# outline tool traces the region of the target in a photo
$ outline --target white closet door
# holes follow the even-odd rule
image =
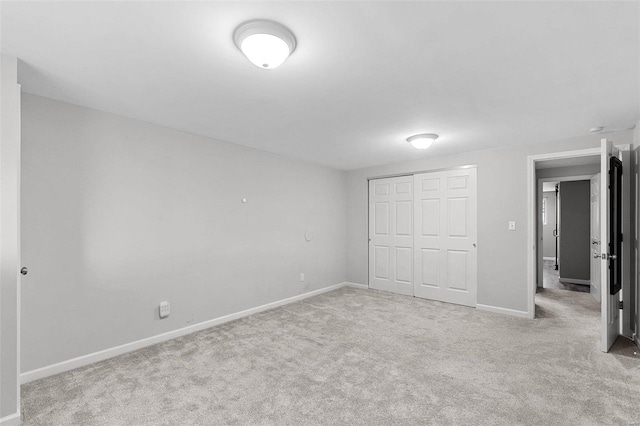
[[[413,186],[413,176],[406,176],[392,178],[369,180],[369,288],[388,291],[408,295],[413,295],[413,199],[414,195]]]
[[[414,252],[414,295],[419,297],[475,307],[477,302],[477,211],[476,168],[463,169],[414,175],[414,215],[415,229]]]

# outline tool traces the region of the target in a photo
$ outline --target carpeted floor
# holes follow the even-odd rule
[[[640,363],[630,342],[620,338],[610,355],[599,352],[599,307],[589,294],[542,289],[536,298],[538,320],[521,319],[480,311],[475,309],[375,291],[345,288],[108,360],[22,386],[24,425],[336,425],[458,424],[471,425],[574,425],[631,424],[640,422]]]
[[[560,282],[559,271],[555,269],[555,261],[551,260],[543,260],[543,287],[550,289],[557,289],[590,293],[590,286],[588,285]]]

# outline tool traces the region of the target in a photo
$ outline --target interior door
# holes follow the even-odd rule
[[[591,279],[590,292],[593,297],[599,302],[601,301],[601,277],[600,273],[601,265],[601,243],[600,234],[601,230],[600,217],[600,184],[601,174],[599,173],[590,179],[590,232],[591,254],[591,260],[590,275]]]
[[[369,180],[369,288],[393,292],[413,296],[413,175],[391,178]]]
[[[610,267],[615,266],[612,262],[618,260],[621,253],[614,253],[616,238],[612,231],[612,224],[615,228],[616,217],[612,217],[611,210],[617,203],[621,203],[620,197],[616,195],[616,186],[622,182],[616,182],[616,177],[611,175],[611,158],[619,155],[618,151],[610,140],[602,139],[601,144],[600,202],[600,213],[601,223],[600,230],[601,242],[600,246],[601,254],[601,310],[602,332],[602,350],[607,353],[620,333],[619,291],[615,291],[616,282],[612,278]],[[620,205],[616,211],[620,211]]]
[[[418,174],[414,176],[415,205],[414,280],[414,295],[419,297],[475,307],[477,302],[477,254],[476,250],[477,232],[477,211],[476,168]]]
[[[0,242],[0,412],[0,424],[4,418],[11,425],[13,418],[17,418],[19,423],[20,404],[20,296],[21,276],[19,272],[21,268],[20,245],[20,157],[21,147],[20,102],[21,90],[17,80],[17,59],[0,54],[0,92],[0,119],[1,123],[0,136],[0,231],[1,237]]]

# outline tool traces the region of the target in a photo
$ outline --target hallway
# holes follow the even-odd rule
[[[559,281],[559,271],[555,269],[555,262],[552,260],[544,260],[543,275],[543,288],[548,289],[555,289],[572,291],[579,292],[584,292],[588,293],[590,291],[590,287],[587,285],[568,283],[564,283]]]

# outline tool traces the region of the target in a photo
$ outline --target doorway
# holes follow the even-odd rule
[[[539,260],[538,288],[543,288],[590,293],[592,284],[591,263],[591,233],[594,228],[592,221],[598,217],[598,209],[592,210],[591,178],[600,171],[599,156],[589,159],[594,164],[586,164],[589,158],[582,160],[585,164],[575,167],[545,168],[545,162],[540,162],[536,173],[546,177],[538,179],[539,194],[538,199],[538,210]],[[580,176],[557,177],[575,171],[577,167],[584,173],[591,173]]]
[[[531,319],[536,317],[536,305],[535,298],[540,268],[539,261],[539,252],[542,248],[538,236],[538,196],[539,192],[537,179],[542,177],[537,172],[537,165],[547,162],[559,167],[563,166],[568,167],[591,162],[596,156],[600,157],[599,199],[598,204],[601,243],[597,253],[600,264],[600,290],[601,300],[599,304],[600,310],[599,320],[601,325],[600,347],[603,352],[608,352],[616,338],[622,334],[621,295],[617,284],[623,281],[613,277],[624,276],[630,271],[628,260],[631,251],[613,241],[621,241],[622,228],[630,226],[613,213],[620,210],[621,206],[630,195],[628,191],[629,185],[622,182],[622,151],[629,151],[629,145],[617,147],[610,141],[602,138],[600,148],[589,149],[529,156],[527,161],[528,187],[528,245],[531,251],[528,257],[528,281],[529,285],[528,304],[528,314]],[[620,163],[620,168],[615,172],[614,163]],[[620,190],[626,186],[627,190]]]

